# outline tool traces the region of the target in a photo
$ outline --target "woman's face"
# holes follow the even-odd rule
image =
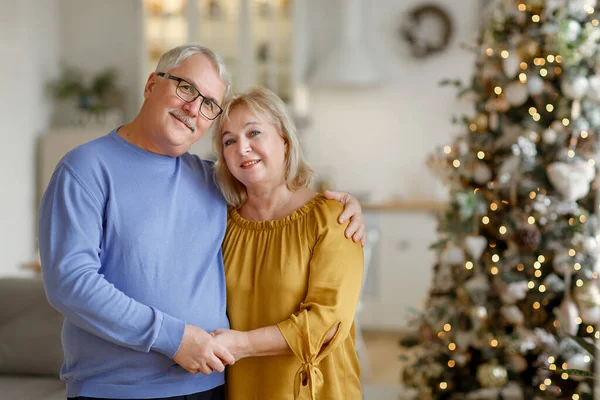
[[[287,150],[287,144],[276,128],[264,118],[253,114],[246,105],[237,105],[229,113],[229,120],[224,123],[222,131],[223,155],[228,168],[232,175],[248,188],[254,185],[275,185],[284,184],[285,168],[285,162]]]

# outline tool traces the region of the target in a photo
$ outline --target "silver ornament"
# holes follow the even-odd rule
[[[589,88],[589,89],[587,93],[587,97],[597,102],[600,102],[600,75],[594,75],[588,78]]]
[[[589,84],[588,79],[584,76],[577,76],[571,79],[563,79],[561,85],[561,89],[564,95],[572,99],[581,99],[585,95],[589,88]]]
[[[536,96],[542,94],[542,93],[544,89],[544,79],[537,75],[533,75],[533,76],[527,78],[527,87],[531,95]]]
[[[480,365],[477,370],[477,379],[483,388],[499,388],[503,387],[506,383],[508,377],[506,368],[493,362]]]
[[[547,167],[547,174],[550,181],[555,188],[566,200],[573,201],[579,200],[588,194],[590,186],[595,174],[595,167],[590,165],[587,161],[578,160],[569,164],[562,162],[554,162]]]

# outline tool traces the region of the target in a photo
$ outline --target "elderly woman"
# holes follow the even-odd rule
[[[231,208],[223,248],[227,287],[227,308],[232,330],[213,331],[215,338],[229,349],[236,359],[235,365],[228,367],[227,376],[228,399],[232,400],[297,399],[361,399],[358,361],[355,349],[354,317],[361,286],[363,270],[363,255],[361,245],[343,237],[344,226],[336,221],[343,206],[307,188],[312,172],[304,159],[295,128],[286,112],[284,103],[272,92],[263,88],[254,88],[228,100],[223,107],[223,114],[215,127],[213,145],[218,158],[215,169],[218,183]]]

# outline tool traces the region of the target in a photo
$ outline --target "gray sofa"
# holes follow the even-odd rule
[[[1,278],[0,283],[0,400],[66,400],[65,385],[58,377],[63,358],[60,338],[63,317],[48,304],[42,284],[41,278]]]

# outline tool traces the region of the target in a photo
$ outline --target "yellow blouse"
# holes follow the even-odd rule
[[[284,400],[288,399],[351,400],[362,398],[359,377],[359,363],[356,355],[354,317],[359,297],[363,271],[363,254],[361,245],[344,237],[345,224],[338,224],[337,219],[343,210],[341,204],[318,195],[299,209],[281,220],[256,222],[245,220],[234,210],[230,211],[223,247],[227,289],[227,309],[232,329],[244,331],[277,324],[294,355],[245,358],[227,368],[228,400]],[[338,330],[327,346],[321,345],[328,334],[339,323]]]

